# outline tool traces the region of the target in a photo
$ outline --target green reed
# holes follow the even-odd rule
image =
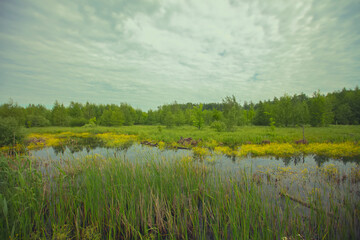
[[[0,239],[13,239],[283,239],[331,239],[335,238],[354,239],[359,238],[359,203],[349,195],[340,203],[332,201],[329,210],[323,206],[321,197],[314,196],[310,204],[310,208],[306,208],[286,197],[281,197],[274,187],[272,191],[267,191],[265,185],[254,181],[250,174],[240,171],[235,174],[225,173],[203,163],[189,159],[176,160],[170,159],[155,159],[145,162],[131,162],[125,158],[105,158],[97,155],[69,161],[66,160],[44,166],[41,162],[27,158],[0,158],[0,195]]]

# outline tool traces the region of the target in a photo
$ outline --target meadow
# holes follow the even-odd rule
[[[331,126],[323,128],[305,127],[305,137],[309,144],[295,144],[302,136],[302,128],[239,127],[233,132],[216,132],[209,128],[197,130],[193,127],[131,126],[112,128],[107,127],[77,128],[51,127],[25,129],[25,141],[22,149],[30,154],[4,155],[0,158],[0,238],[5,239],[340,239],[358,239],[360,235],[360,200],[358,195],[360,187],[359,146],[360,131],[358,126]],[[86,155],[77,157],[42,158],[31,156],[32,151],[55,148],[65,149],[86,145],[90,139],[95,139],[104,147],[120,151],[115,155],[104,155],[90,151]],[[331,162],[318,166],[306,163],[300,166],[279,164],[254,167],[257,160],[267,163],[266,156],[290,158],[294,156],[311,156],[315,154],[329,157]],[[177,143],[182,138],[203,139],[195,146]],[[339,165],[336,160],[346,156],[352,158],[354,162]],[[179,148],[189,149],[185,155],[175,154]],[[251,162],[248,167],[235,167],[245,161]],[[227,158],[231,164],[228,168],[221,166]],[[9,151],[12,147],[2,147],[3,152]],[[152,143],[155,148],[143,143]]]

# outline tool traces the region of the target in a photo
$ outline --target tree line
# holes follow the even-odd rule
[[[256,103],[248,102],[241,103],[233,96],[226,96],[221,103],[210,103],[196,104],[192,103],[180,104],[176,102],[160,106],[155,110],[143,111],[139,109],[135,109],[127,103],[115,104],[100,104],[71,102],[67,107],[56,101],[51,109],[47,109],[45,106],[30,104],[26,107],[22,107],[11,101],[0,106],[0,121],[9,118],[14,119],[18,125],[28,127],[61,126],[93,126],[98,125],[102,126],[157,125],[164,125],[168,127],[186,125],[193,125],[200,129],[207,124],[218,131],[231,131],[237,126],[252,125],[275,126],[282,126],[287,127],[300,125],[323,126],[330,124],[356,125],[360,123],[360,92],[358,86],[354,89],[343,89],[325,95],[317,91],[310,97],[303,93],[291,96],[286,94],[282,97]]]

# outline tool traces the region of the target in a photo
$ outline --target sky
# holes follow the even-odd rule
[[[250,101],[256,102],[282,96],[286,93],[290,95],[304,93],[310,96],[318,89],[323,93],[349,88],[354,89],[360,82],[360,0],[286,0],[282,1],[272,0],[122,0],[103,1],[0,0],[0,103],[12,101],[25,106],[30,103],[52,106],[56,100],[67,105],[72,101],[84,103],[88,102],[101,104],[125,102],[143,110],[154,109],[158,106],[176,101],[180,103],[220,102],[227,96],[234,95],[239,102]]]

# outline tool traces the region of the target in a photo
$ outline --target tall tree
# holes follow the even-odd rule
[[[0,117],[1,117],[5,118],[10,117],[14,119],[18,122],[19,125],[24,125],[25,123],[26,117],[26,113],[23,107],[18,106],[16,102],[15,104],[11,98],[9,101],[9,102],[4,104],[0,106]]]
[[[129,104],[125,103],[121,103],[120,108],[121,111],[124,117],[124,125],[126,125],[130,126],[134,124],[136,116],[136,112],[135,112],[134,108],[132,108]]]
[[[82,104],[78,103],[76,103],[72,101],[69,106],[68,109],[69,116],[73,117],[71,118],[76,118],[78,119],[82,117],[83,116],[82,109],[83,108]]]
[[[236,100],[235,96],[231,96],[231,97],[228,96],[223,99],[223,112],[225,120],[226,127],[228,131],[233,131],[237,123],[239,115],[240,106]]]
[[[316,91],[318,92],[314,92],[313,97],[309,100],[309,104],[310,120],[310,124],[313,126],[324,126],[332,122],[332,117],[331,106],[330,104],[325,97],[325,96],[320,93],[320,91]]]
[[[194,106],[193,111],[194,111],[194,115],[192,116],[194,116],[193,125],[199,129],[201,129],[203,127],[204,123],[204,117],[203,108],[203,104],[199,104],[199,106]]]
[[[51,112],[51,121],[54,126],[67,126],[69,122],[69,121],[66,109],[63,104],[60,104],[57,100],[54,104],[54,105]]]
[[[270,117],[266,108],[266,103],[263,103],[261,100],[256,106],[255,115],[253,120],[255,125],[259,125],[268,126],[270,125]]]

